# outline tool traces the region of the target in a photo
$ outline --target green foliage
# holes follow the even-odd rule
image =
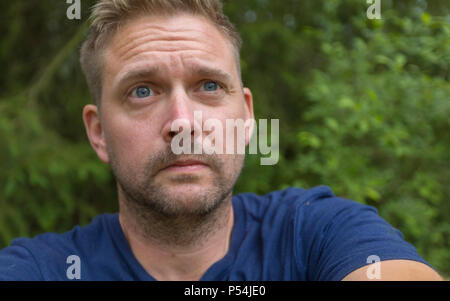
[[[274,166],[261,166],[259,156],[248,154],[245,168],[236,187],[236,192],[248,191],[263,193],[293,185],[308,188],[321,184],[330,186],[337,195],[375,206],[383,217],[402,231],[406,239],[418,248],[420,254],[444,275],[450,275],[449,237],[450,233],[449,183],[450,141],[450,90],[448,68],[450,61],[448,5],[447,1],[382,1],[382,20],[368,20],[366,16],[367,2],[350,0],[318,1],[288,0],[284,1],[251,0],[247,1],[228,1],[225,9],[242,34],[244,42],[241,61],[244,82],[253,92],[256,118],[278,118],[280,122],[280,162]],[[5,71],[0,74],[0,225],[0,248],[8,245],[14,237],[31,236],[48,231],[64,232],[78,224],[87,224],[97,213],[117,211],[115,184],[108,166],[101,163],[91,148],[85,134],[81,116],[82,107],[91,101],[78,62],[77,46],[85,33],[88,8],[94,1],[83,1],[83,21],[70,21],[65,18],[66,1],[18,1],[0,3],[0,27],[4,33],[0,41],[0,62]]]
[[[283,7],[257,7],[264,1],[255,1],[252,22],[240,24],[246,42],[243,53],[245,84],[254,89],[256,113],[261,118],[279,118],[281,127],[280,139],[281,159],[276,167],[258,165],[259,160],[250,156],[238,187],[239,191],[251,190],[263,193],[293,185],[307,187],[323,184],[330,186],[337,195],[375,206],[381,215],[403,232],[405,239],[417,247],[420,254],[444,274],[450,274],[449,231],[450,227],[449,188],[450,136],[450,86],[448,81],[450,60],[449,25],[447,21],[415,6],[395,7],[383,4],[382,20],[367,20],[364,3],[355,6],[354,1],[327,1],[323,8],[312,7],[295,1]],[[292,13],[300,24],[292,27]],[[309,16],[303,12],[311,8],[315,12]]]

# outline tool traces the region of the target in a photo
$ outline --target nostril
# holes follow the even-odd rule
[[[169,134],[170,138],[172,138],[178,133],[175,131],[170,131]]]
[[[169,133],[169,137],[172,138],[173,138],[179,133],[176,131],[170,131]],[[194,136],[195,131],[193,130],[191,130],[191,136]]]

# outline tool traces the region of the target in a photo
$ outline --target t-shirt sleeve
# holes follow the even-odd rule
[[[43,280],[40,272],[38,268],[35,260],[31,253],[24,247],[19,245],[12,245],[1,250],[0,251],[0,281],[34,281]]]
[[[421,262],[429,265],[424,259],[420,257],[415,248],[403,239],[401,232],[393,227],[379,216],[376,208],[338,197],[330,197],[306,202],[298,209],[297,228],[300,234],[296,247],[302,250],[296,253],[301,255],[301,261],[306,267],[306,276],[308,280],[323,280],[336,281],[341,280],[351,272],[376,260],[406,259]]]

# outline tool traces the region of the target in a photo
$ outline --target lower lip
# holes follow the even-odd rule
[[[206,165],[202,164],[191,164],[193,165],[188,165],[180,166],[178,165],[170,166],[164,169],[164,170],[176,172],[193,172],[201,170],[207,167]]]

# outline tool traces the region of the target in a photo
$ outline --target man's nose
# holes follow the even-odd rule
[[[195,132],[199,130],[199,126],[194,119],[195,103],[191,100],[189,96],[184,89],[180,88],[173,91],[172,92],[167,100],[166,105],[167,106],[166,113],[168,117],[163,127],[162,132],[164,139],[167,143],[171,143],[171,140],[178,134],[183,131],[185,134],[188,130],[193,138],[195,133]]]

